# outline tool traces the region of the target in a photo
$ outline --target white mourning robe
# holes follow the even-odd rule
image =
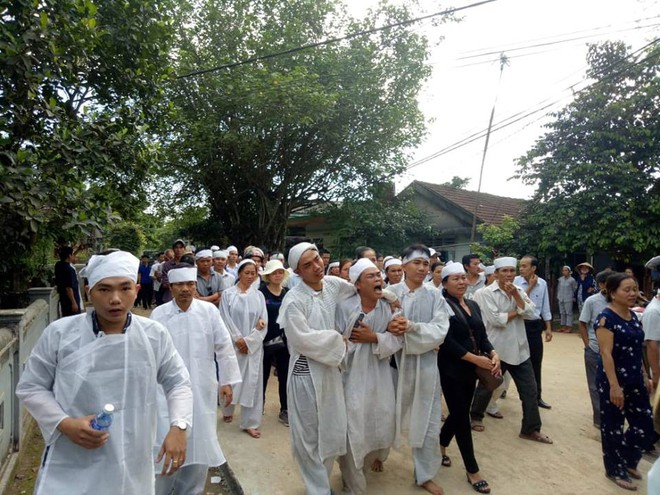
[[[203,464],[207,466],[218,466],[226,462],[217,438],[217,417],[218,385],[235,385],[241,382],[241,376],[233,343],[216,306],[212,303],[194,299],[186,312],[182,311],[173,300],[154,309],[150,317],[162,324],[168,329],[177,350],[181,356],[190,374],[193,393],[193,426],[188,436],[188,443],[186,457],[186,466],[193,464]],[[155,446],[156,454],[170,427],[170,421],[162,391],[159,396],[158,438]],[[216,362],[217,362],[220,381],[216,377]]]
[[[68,495],[79,493],[141,495],[154,493],[153,447],[156,434],[156,396],[160,385],[165,390],[170,418],[192,424],[192,393],[188,372],[167,331],[161,324],[139,316],[132,316],[131,323],[124,334],[94,335],[91,314],[82,314],[58,320],[47,327],[33,350],[17,388],[17,395],[38,423],[47,446],[35,489],[35,494]],[[98,413],[106,403],[113,403],[115,411],[108,442],[100,448],[90,450],[73,443],[56,428],[65,417],[80,417]]]
[[[243,382],[234,387],[232,404],[239,404],[244,407],[252,408],[262,401],[263,392],[262,388],[263,378],[262,372],[263,360],[263,341],[266,335],[268,319],[264,295],[252,286],[245,292],[241,292],[237,285],[223,291],[220,307],[220,313],[234,343],[243,337],[248,347],[248,355],[236,351],[237,358]],[[261,330],[257,330],[256,326],[259,319],[265,321],[265,327]]]
[[[346,411],[340,367],[346,351],[346,347],[342,335],[335,330],[335,312],[337,301],[355,294],[355,286],[335,276],[326,276],[323,280],[323,290],[317,292],[303,282],[297,285],[286,294],[279,312],[278,323],[284,330],[288,343],[290,355],[288,395],[291,395],[291,377],[294,365],[301,356],[306,356],[314,389],[318,422],[318,455],[323,461],[346,453]],[[297,426],[290,421],[292,430]]]
[[[396,354],[399,378],[397,388],[397,426],[395,444],[399,447],[406,438],[412,448],[421,448],[433,413],[439,415],[441,411],[433,411],[433,394],[439,394],[440,387],[436,348],[443,343],[449,328],[449,316],[451,311],[439,290],[425,285],[411,292],[404,281],[388,288],[397,295],[401,303],[403,317],[417,324],[415,329],[405,333],[403,350]]]
[[[395,391],[389,357],[402,348],[403,337],[394,335],[387,331],[387,326],[393,317],[389,303],[381,299],[373,310],[365,315],[363,322],[377,333],[378,344],[355,343],[349,342],[346,357],[346,370],[343,375],[348,427],[348,443],[357,469],[362,469],[364,459],[369,453],[377,450],[390,448],[394,440],[395,424]],[[336,328],[349,338],[356,320],[361,312],[360,296],[356,295],[339,303],[336,313]]]

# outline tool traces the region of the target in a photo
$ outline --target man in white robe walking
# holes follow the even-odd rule
[[[215,304],[194,298],[198,272],[195,267],[176,266],[168,273],[173,300],[155,309],[151,315],[152,319],[161,323],[168,329],[177,350],[181,356],[190,374],[193,392],[193,426],[189,434],[186,464],[170,477],[156,476],[156,495],[168,495],[172,493],[198,495],[203,492],[209,467],[220,466],[226,462],[217,438],[217,403],[219,394],[226,406],[232,401],[232,387],[241,382],[241,375],[232,341]],[[158,431],[160,437],[168,427],[168,415],[163,393],[159,394]],[[215,362],[218,367],[219,382],[217,377]]]
[[[139,260],[129,253],[118,251],[107,255],[93,256],[87,266],[88,294],[95,311],[58,320],[47,327],[32,352],[17,388],[17,395],[40,426],[46,446],[35,488],[35,494],[68,495],[79,493],[139,495],[154,494],[153,448],[155,437],[157,390],[162,387],[166,396],[170,426],[157,458],[164,460],[162,474],[173,474],[186,460],[186,431],[192,424],[192,392],[188,373],[166,329],[159,323],[130,313],[140,287],[136,283]],[[90,423],[108,402],[115,407],[114,420],[108,431],[94,430]]]
[[[405,275],[404,281],[388,288],[398,296],[401,303],[405,329],[403,350],[396,355],[398,374],[396,413],[397,417],[395,445],[400,446],[406,438],[412,450],[416,484],[434,495],[442,495],[444,490],[433,481],[441,464],[439,441],[441,410],[441,388],[437,362],[437,349],[443,343],[449,328],[449,318],[451,311],[439,290],[423,284],[429,270],[431,252],[424,245],[412,245],[403,252],[402,259]]]
[[[367,494],[366,470],[375,461],[384,461],[393,442],[395,430],[395,393],[392,370],[388,358],[402,348],[403,338],[387,331],[389,326],[398,331],[400,323],[392,320],[392,311],[390,305],[382,299],[383,282],[380,270],[368,259],[364,258],[357,261],[350,269],[349,276],[357,290],[357,294],[339,303],[336,312],[336,328],[349,340],[345,371],[343,376],[348,428],[347,454],[338,458],[345,488],[353,495]]]

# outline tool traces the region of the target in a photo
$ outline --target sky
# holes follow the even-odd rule
[[[561,108],[571,101],[572,89],[578,90],[590,83],[585,79],[587,44],[607,40],[622,40],[636,50],[660,35],[660,3],[656,0],[556,0],[549,2],[534,0],[497,0],[491,3],[463,11],[461,22],[433,26],[427,21],[411,28],[425,32],[432,41],[443,35],[444,40],[432,47],[430,59],[434,73],[420,94],[420,105],[428,122],[426,140],[416,149],[411,151],[411,165],[487,129],[491,110],[495,104],[494,125],[520,113],[525,114],[550,104],[554,105],[491,134],[488,151],[485,159],[481,191],[502,196],[530,198],[535,188],[512,178],[516,171],[515,160],[527,152],[544,132],[543,125],[550,121],[547,113]],[[471,179],[466,189],[477,190],[485,138],[480,139],[411,168],[397,183],[397,191],[416,180],[438,183],[450,181],[453,176]],[[447,9],[449,5],[436,0],[419,0],[422,15]],[[359,17],[378,2],[370,0],[348,1],[351,13]],[[510,58],[500,77],[500,53]],[[477,0],[460,0],[450,6],[457,7],[473,3]]]

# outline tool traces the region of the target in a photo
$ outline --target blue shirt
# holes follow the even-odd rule
[[[552,314],[550,309],[549,298],[546,281],[538,276],[537,278],[537,282],[533,289],[528,292],[529,285],[526,279],[520,275],[515,277],[513,284],[523,289],[535,306],[534,312],[535,316],[534,318],[524,318],[530,320],[536,320],[541,319],[545,321],[552,321]]]

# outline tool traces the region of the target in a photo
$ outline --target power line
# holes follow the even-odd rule
[[[240,61],[191,72],[177,77],[179,79],[200,75],[240,66],[287,55],[310,49],[332,44],[381,31],[412,24],[424,20],[443,15],[447,15],[491,3],[497,0],[483,0],[462,7],[452,8],[439,12],[371,29],[353,33],[343,36],[301,46],[274,53],[253,57]]]
[[[484,137],[486,130],[481,130],[434,153],[418,160],[408,165],[405,169],[409,170],[469,144]],[[493,127],[492,132],[505,128],[529,117],[530,116],[545,110],[561,102],[563,98],[555,101],[534,110],[519,112],[499,122]],[[622,64],[624,60],[628,59],[642,52],[660,41],[660,37],[647,44],[611,65],[608,69],[613,69]],[[589,88],[603,83],[617,75],[616,71],[611,73],[599,80],[575,92],[573,96],[576,96]],[[634,63],[637,65],[645,61],[648,56]],[[571,85],[563,91],[572,90],[575,85]],[[586,81],[584,79],[576,84]]]

